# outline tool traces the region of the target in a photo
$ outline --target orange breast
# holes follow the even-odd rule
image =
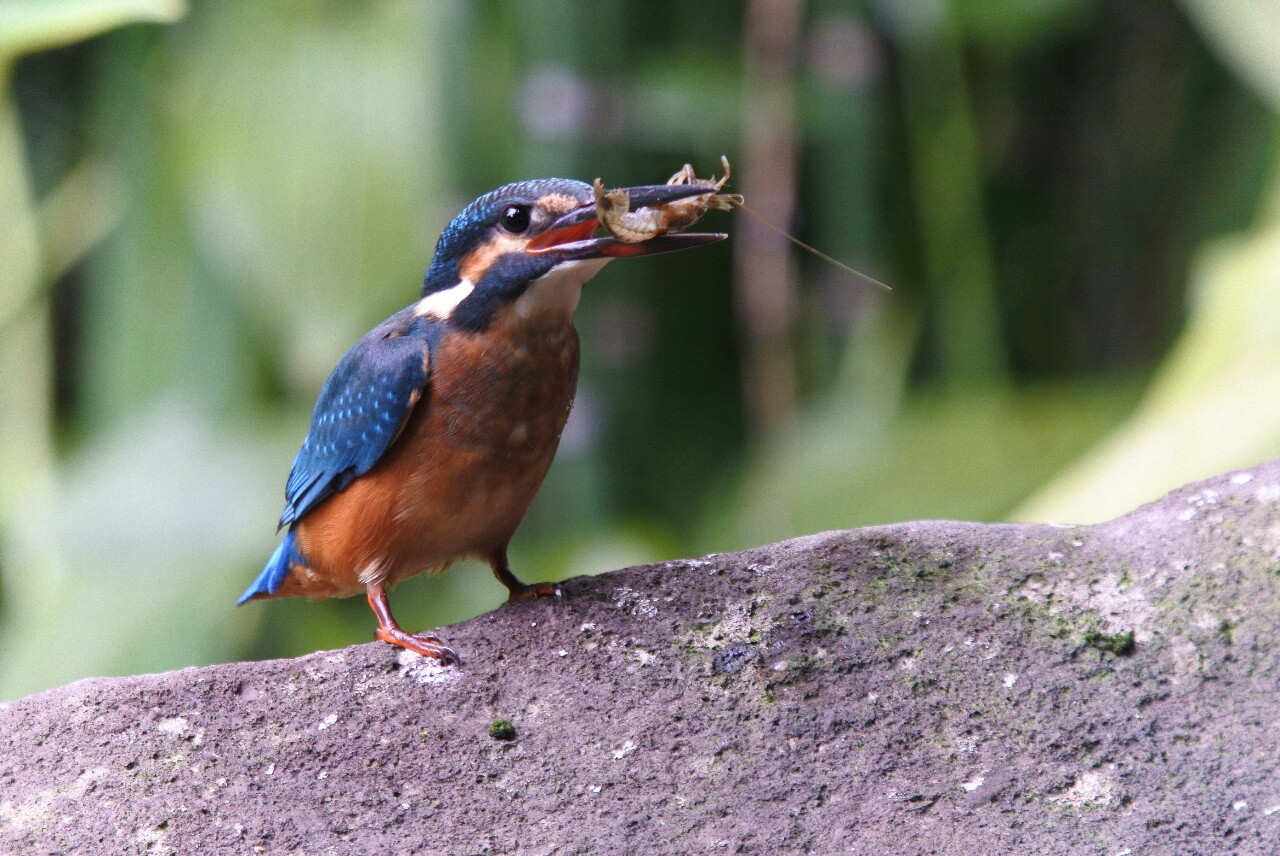
[[[570,322],[525,329],[498,326],[483,334],[450,334],[443,339],[433,356],[430,386],[416,406],[399,438],[372,470],[307,515],[296,527],[298,543],[311,568],[293,570],[279,595],[322,597],[360,593],[370,581],[395,582],[428,570],[442,570],[455,560],[468,556],[486,558],[508,544],[551,463],[574,398],[578,367],[578,338]]]

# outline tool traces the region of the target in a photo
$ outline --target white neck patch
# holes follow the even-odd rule
[[[428,295],[420,299],[414,306],[414,315],[421,317],[428,317],[440,320],[448,319],[457,307],[474,289],[474,284],[466,279],[462,279],[457,285]]]
[[[579,260],[563,263],[530,284],[523,294],[514,301],[513,309],[516,316],[522,319],[544,318],[570,320],[578,304],[583,286],[612,258]]]

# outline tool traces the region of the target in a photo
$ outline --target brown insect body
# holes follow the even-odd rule
[[[625,243],[636,243],[645,241],[669,232],[679,232],[694,225],[710,210],[729,210],[743,201],[742,195],[711,193],[678,200],[668,203],[631,210],[629,194],[624,190],[607,191],[599,178],[594,181],[594,195],[598,220],[609,234]],[[703,184],[721,189],[729,179],[730,170],[727,158],[721,157],[725,172],[721,179],[698,179],[691,165],[687,164],[668,179],[667,185]]]

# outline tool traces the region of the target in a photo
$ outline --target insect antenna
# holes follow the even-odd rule
[[[890,286],[867,275],[805,243],[776,225],[747,206],[741,195],[735,194],[723,194],[720,198],[726,199],[735,207],[739,208],[752,217],[790,242],[858,279],[887,291],[893,290]]]

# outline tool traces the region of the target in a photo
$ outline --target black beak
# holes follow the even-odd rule
[[[600,227],[596,206],[593,200],[563,215],[527,245],[526,251],[531,253],[556,252],[570,259],[617,258],[668,252],[717,242],[728,237],[726,233],[700,233],[668,232],[643,241],[629,243],[610,236],[595,238],[590,237]],[[680,184],[671,185],[663,184],[625,188],[629,196],[630,211],[659,206],[682,199],[718,193],[719,188],[714,185]]]

